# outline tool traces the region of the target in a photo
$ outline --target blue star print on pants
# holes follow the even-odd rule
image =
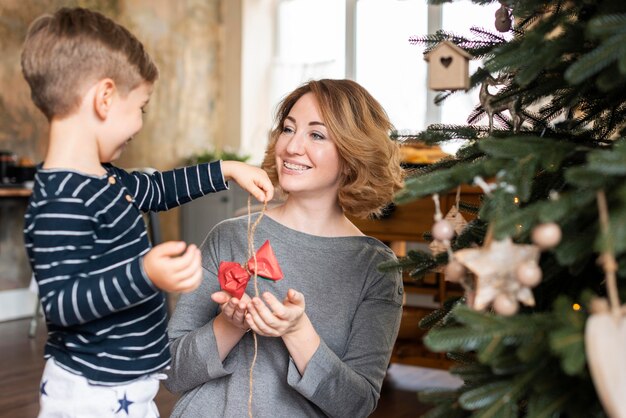
[[[115,413],[117,414],[119,412],[123,410],[125,411],[128,416],[129,412],[128,409],[130,405],[134,402],[127,399],[126,393],[125,391],[124,396],[122,399],[118,399],[118,402],[120,405],[118,409]]]
[[[47,381],[43,381],[40,387],[40,393],[43,397],[44,395],[48,396],[47,392],[46,391],[45,386],[47,385],[48,381],[46,380]]]

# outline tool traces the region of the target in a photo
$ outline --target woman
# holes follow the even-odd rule
[[[180,298],[169,326],[173,362],[166,385],[171,391],[184,393],[172,412],[172,417],[242,417],[248,415],[249,373],[255,352],[253,331],[259,340],[253,375],[252,415],[256,417],[365,417],[375,409],[399,326],[403,290],[400,272],[378,272],[378,264],[395,258],[392,252],[380,241],[362,234],[345,215],[365,217],[379,212],[403,184],[397,145],[388,138],[391,125],[382,107],[364,88],[351,80],[320,80],[306,83],[287,96],[280,104],[263,165],[272,180],[286,196],[283,203],[266,211],[254,233],[254,250],[269,240],[284,275],[281,281],[258,280],[260,298],[256,296],[251,282],[240,300],[220,290],[217,277],[220,261],[248,261],[247,216],[223,221],[210,232],[202,247],[205,278],[199,289]]]

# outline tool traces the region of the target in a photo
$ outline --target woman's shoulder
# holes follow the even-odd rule
[[[366,242],[367,247],[373,254],[373,255],[381,258],[385,260],[396,260],[397,258],[395,254],[388,245],[382,242],[378,239],[370,236],[363,236]]]

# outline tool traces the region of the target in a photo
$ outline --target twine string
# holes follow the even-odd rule
[[[247,235],[248,255],[247,259],[253,258],[254,271],[253,274],[253,281],[255,292],[255,296],[259,297],[257,266],[256,252],[254,250],[254,234],[256,229],[265,213],[267,206],[267,202],[264,202],[262,210],[253,224],[251,224],[251,195],[249,194],[247,202]],[[254,346],[254,353],[249,372],[249,387],[248,410],[248,414],[249,418],[252,418],[253,380],[253,373],[258,353],[258,342],[256,333],[252,331]],[[246,270],[248,267],[246,263]]]

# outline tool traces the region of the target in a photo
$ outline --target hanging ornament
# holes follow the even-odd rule
[[[511,29],[512,25],[512,17],[510,11],[503,1],[500,2],[501,5],[500,8],[496,11],[495,16],[495,28],[500,32],[507,32]]]
[[[432,234],[435,240],[440,241],[451,241],[455,234],[454,226],[447,219],[438,220],[434,225],[432,230]]]
[[[451,41],[445,40],[438,44],[424,55],[424,59],[428,62],[428,87],[433,90],[440,91],[444,90],[448,91],[455,90],[467,90],[470,84],[469,79],[469,61],[472,57],[471,55]]]
[[[450,241],[461,233],[468,223],[458,209],[457,206],[453,206],[448,212],[444,218],[434,224],[432,232],[434,240],[428,245],[432,253],[434,256],[447,250],[443,243],[446,239]]]
[[[444,274],[445,280],[455,283],[461,283],[463,279],[467,276],[467,270],[462,264],[455,260],[453,260],[448,263],[444,269]]]
[[[442,216],[439,197],[438,193],[433,195],[433,200],[435,204],[434,224],[432,233],[434,239],[429,246],[434,256],[444,251],[448,252],[448,263],[445,267],[441,265],[432,270],[437,273],[444,272],[444,280],[460,284],[466,291],[467,296],[471,290],[471,286],[466,268],[455,260],[451,247],[451,241],[454,236],[460,234],[467,224],[467,222],[460,213],[458,209],[460,201],[460,185],[457,189],[455,205],[450,210],[444,219]]]
[[[562,234],[561,230],[559,225],[553,222],[545,223],[535,226],[532,231],[532,241],[543,250],[550,249],[557,246],[561,240]]]
[[[537,286],[540,282],[542,278],[542,272],[537,263],[532,261],[527,261],[522,263],[517,267],[516,272],[516,277],[519,282],[524,286],[533,287]]]
[[[497,96],[489,92],[489,86],[498,86],[507,85],[509,77],[503,76],[496,79],[489,75],[487,75],[482,84],[479,93],[479,98],[481,105],[488,117],[489,123],[489,134],[493,129],[493,116],[503,111],[508,110],[512,120],[513,132],[518,132],[523,122],[523,114],[521,108],[521,96],[517,95],[509,97],[505,100],[497,100]]]
[[[493,304],[493,308],[495,312],[501,315],[505,316],[509,316],[513,315],[518,312],[519,307],[519,303],[515,298],[508,294],[504,293],[499,293],[494,299]]]
[[[454,253],[454,258],[475,275],[474,290],[475,294],[474,301],[471,307],[477,310],[483,310],[492,304],[499,295],[503,295],[494,307],[499,313],[510,315],[518,311],[512,307],[519,301],[528,306],[534,306],[535,302],[531,289],[518,279],[518,266],[527,263],[538,263],[540,252],[539,247],[532,245],[514,244],[510,238],[493,242],[488,238],[484,247],[459,250]],[[490,238],[491,232],[487,232]]]
[[[621,309],[617,314],[612,313],[605,299],[601,301],[594,301],[591,308],[592,313],[587,320],[585,327],[585,351],[595,389],[606,412],[609,417],[621,418],[626,417],[626,404],[623,400],[623,396],[626,391],[626,359],[623,355],[626,351],[626,317]]]
[[[435,223],[432,230],[433,240],[429,245],[432,254],[436,255],[448,250],[445,244],[446,240],[450,243],[454,237],[459,235],[467,225],[468,223],[459,211],[460,197],[460,186],[457,188],[455,204],[448,212],[445,217],[441,218],[440,204],[437,195],[432,196],[435,201]],[[437,272],[442,272],[444,268],[440,266],[433,271]]]
[[[626,350],[626,320],[625,307],[620,305],[617,284],[616,272],[618,267],[613,251],[611,240],[606,199],[603,191],[599,191],[597,195],[601,229],[609,243],[607,248],[599,258],[605,274],[605,282],[609,299],[597,299],[593,301],[591,308],[592,313],[587,320],[585,327],[585,351],[594,386],[607,415],[612,418],[626,418],[626,404],[623,400],[623,396],[626,391],[626,358],[624,354]]]

